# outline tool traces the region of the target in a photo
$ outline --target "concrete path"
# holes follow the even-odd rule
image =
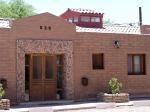
[[[50,105],[52,106],[49,105],[48,107],[48,105],[44,107],[33,107],[27,108],[29,107],[25,108],[16,108],[8,110],[0,110],[0,112],[51,112],[56,111],[71,112],[73,112],[69,110],[84,110],[82,109],[86,110],[89,109],[87,110],[96,109],[94,110],[98,109],[102,109],[100,110],[107,109],[117,109],[121,108],[126,107],[131,108],[132,107],[136,108],[140,106],[143,107],[147,107],[145,108],[149,109],[149,112],[150,112],[150,104],[150,100],[137,100],[135,101],[131,101],[127,103],[108,103],[102,102],[90,103],[74,104],[66,105],[54,106]],[[127,111],[122,111],[125,112],[129,112]],[[83,112],[85,111],[80,111]],[[128,108],[124,108],[126,109]],[[88,112],[90,112],[89,110]],[[136,110],[135,112],[137,112]]]

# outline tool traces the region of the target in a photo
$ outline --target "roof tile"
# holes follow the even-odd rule
[[[76,31],[79,32],[89,32],[104,33],[115,33],[130,34],[141,34],[140,31],[140,27],[138,26],[121,26],[117,25],[119,26],[115,25],[114,26],[112,25],[105,25],[104,28],[88,28],[76,26]]]

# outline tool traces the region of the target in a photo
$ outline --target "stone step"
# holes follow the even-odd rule
[[[56,101],[40,101],[28,102],[24,102],[19,104],[18,106],[25,107],[39,106],[44,106],[53,105],[51,106],[56,105],[69,104],[73,103],[75,101],[71,100],[60,100]]]

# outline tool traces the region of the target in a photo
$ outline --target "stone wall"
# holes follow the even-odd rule
[[[129,94],[125,93],[115,94],[108,94],[104,93],[102,96],[102,100],[106,102],[114,102],[119,103],[128,102],[129,100]]]
[[[64,54],[64,82],[63,80],[65,98],[68,99],[73,99],[74,92],[73,75],[73,42],[71,41],[63,41],[57,40],[59,41],[53,40],[17,40],[17,101],[20,102],[24,101],[25,95],[25,54],[28,53],[41,53],[58,54]]]

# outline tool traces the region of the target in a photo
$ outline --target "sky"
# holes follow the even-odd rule
[[[35,8],[37,13],[49,12],[53,14],[58,16],[69,8],[74,8],[91,9],[100,12],[104,13],[104,20],[110,19],[112,22],[119,23],[134,23],[139,21],[139,13],[138,11],[139,7],[142,7],[142,10],[143,24],[150,24],[150,0],[25,0],[26,3],[30,4]]]

